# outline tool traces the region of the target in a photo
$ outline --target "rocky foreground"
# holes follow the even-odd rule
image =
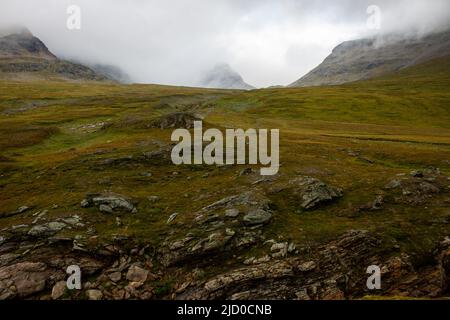
[[[273,223],[279,213],[270,199],[275,194],[283,194],[284,198],[294,201],[300,209],[306,212],[339,200],[346,191],[309,176],[291,177],[287,183],[276,178],[260,179],[249,167],[238,174],[251,180],[253,187],[230,195],[199,209],[189,223],[178,223],[180,213],[174,213],[168,217],[166,224],[173,225],[174,231],[161,240],[158,246],[147,244],[125,236],[113,235],[108,242],[100,238],[95,223],[77,215],[55,218],[51,218],[48,210],[37,210],[23,206],[7,215],[12,216],[29,212],[34,218],[31,224],[16,225],[0,230],[0,299],[205,299],[357,299],[369,296],[429,298],[441,298],[448,295],[450,280],[450,236],[436,244],[427,261],[420,265],[412,263],[410,256],[394,243],[387,244],[381,233],[358,230],[344,231],[341,236],[324,243],[313,245],[285,241],[282,235],[275,237],[266,230]],[[371,212],[409,205],[418,206],[448,199],[450,180],[436,169],[428,169],[398,176],[389,181],[371,202],[354,209],[356,213]],[[85,199],[80,199],[80,210],[97,210],[106,215],[116,215],[116,225],[122,224],[120,216],[136,214],[138,208],[137,203],[131,198],[115,193],[86,194]],[[82,289],[69,291],[66,287],[66,267],[77,264],[82,270]],[[374,291],[368,290],[366,268],[371,265],[380,266],[382,274],[382,289]],[[164,160],[167,150],[158,151],[146,156]],[[156,195],[147,201],[159,202]],[[442,224],[449,224],[449,217]]]

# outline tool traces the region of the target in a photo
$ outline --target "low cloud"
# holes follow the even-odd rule
[[[247,83],[260,87],[279,84],[287,84],[297,79],[318,64],[342,41],[379,34],[421,35],[449,27],[450,15],[450,2],[446,0],[400,0],[396,1],[334,0],[303,1],[299,0],[134,0],[128,1],[112,0],[2,0],[0,4],[0,28],[10,25],[25,25],[37,36],[42,39],[55,54],[63,58],[115,65],[123,69],[137,82],[182,85],[196,85],[208,69],[219,63],[228,63],[241,74]],[[66,10],[69,5],[78,5],[81,9],[81,30],[67,30],[66,25],[67,15]],[[369,5],[377,5],[381,10],[381,30],[368,30],[366,23],[368,16],[366,10]]]

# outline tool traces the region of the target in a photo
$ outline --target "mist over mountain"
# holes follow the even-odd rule
[[[423,37],[408,37],[398,34],[387,35],[365,39],[344,42],[335,48],[329,56],[318,66],[306,75],[290,85],[290,87],[299,87],[329,85],[336,85],[354,81],[376,77],[424,62],[436,58],[442,57],[450,54],[450,31],[446,31],[428,35]]]
[[[201,87],[209,88],[230,89],[236,89],[251,90],[255,88],[244,81],[241,75],[231,68],[228,64],[223,63],[217,65],[208,71],[203,78],[200,83]]]
[[[39,38],[35,37],[28,29],[24,28],[6,29],[0,31],[0,63],[0,78],[28,80],[46,79],[57,78],[63,80],[80,80],[103,81],[108,79],[108,78],[83,65],[58,59]]]
[[[286,85],[306,74],[325,59],[338,44],[348,40],[366,38],[380,34],[405,34],[425,35],[443,28],[450,20],[450,0],[379,0],[375,2],[370,0],[269,0],[265,1],[255,0],[238,1],[222,0],[200,0],[188,2],[184,0],[119,1],[99,0],[56,1],[52,0],[2,0],[0,7],[0,25],[17,24],[26,25],[56,55],[67,60],[88,62],[92,65],[100,63],[119,67],[136,82],[191,86],[198,84],[201,72],[218,63],[225,61],[241,74],[245,81],[257,87],[266,87],[274,85]],[[66,11],[69,4],[77,4],[81,10],[81,30],[69,30],[66,26],[67,15]],[[379,6],[383,18],[380,30],[370,30],[367,26],[367,7],[374,4]]]
[[[129,75],[119,67],[112,65],[97,63],[93,64],[89,63],[81,63],[86,65],[97,73],[102,75],[111,80],[116,81],[123,84],[129,84],[133,83],[133,81]]]

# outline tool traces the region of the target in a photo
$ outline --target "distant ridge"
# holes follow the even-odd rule
[[[213,68],[209,71],[205,75],[200,83],[201,87],[209,88],[230,89],[234,89],[251,90],[256,88],[245,82],[240,74],[235,71],[227,64],[218,64]]]
[[[35,37],[27,28],[18,28],[4,29],[0,31],[0,78],[5,79],[27,80],[50,79],[103,81],[108,80],[108,78],[83,65],[58,59],[47,47],[41,40]]]
[[[335,48],[332,52],[321,64],[306,75],[293,83],[288,87],[300,87],[330,85],[334,85],[381,76],[395,71],[450,54],[450,31],[446,31],[433,34],[420,38],[411,37],[407,38],[393,35],[376,38],[348,41],[341,44]]]

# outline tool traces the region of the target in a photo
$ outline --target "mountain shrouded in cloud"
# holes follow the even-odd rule
[[[41,40],[33,36],[31,32],[25,28],[17,28],[0,31],[0,57],[3,58],[29,57],[38,58],[49,60],[56,60],[56,56],[52,54]]]
[[[254,89],[254,87],[244,82],[243,78],[227,64],[222,63],[217,65],[209,71],[206,74],[200,83],[200,86],[208,88],[234,89],[240,89],[249,90]]]
[[[380,76],[434,59],[442,57],[450,54],[450,31],[431,34],[423,37],[399,38],[394,36],[363,39],[344,42],[335,48],[325,61],[305,76],[290,85],[292,87],[300,87],[330,85],[336,85],[359,80],[367,79]]]
[[[225,61],[249,83],[257,87],[265,87],[276,84],[286,85],[310,71],[324,60],[337,45],[345,41],[364,38],[378,34],[424,35],[447,27],[450,20],[450,1],[446,0],[380,0],[375,3],[371,0],[250,0],[246,1],[226,0],[198,0],[194,1],[176,0],[123,1],[99,0],[1,0],[0,5],[0,27],[10,25],[26,25],[57,56],[66,60],[87,62],[91,65],[113,65],[124,71],[134,82],[180,85],[196,85],[212,65]],[[81,30],[69,30],[66,26],[68,5],[78,5],[81,11]],[[367,29],[368,5],[377,4],[381,11],[381,30]]]
[[[108,79],[107,77],[94,71],[86,66],[58,59],[39,38],[35,37],[30,31],[25,28],[5,30],[0,33],[0,79],[41,80],[53,79],[64,80],[86,80],[103,81]]]

